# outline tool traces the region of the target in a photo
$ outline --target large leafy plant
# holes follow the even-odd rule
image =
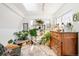
[[[30,35],[36,37],[37,35],[37,29],[35,28],[29,30]]]
[[[26,40],[28,35],[28,31],[18,31],[20,32],[15,32],[14,35],[16,35],[18,40]]]
[[[40,41],[40,44],[46,44],[48,41],[48,45],[49,45],[51,34],[50,36],[50,32],[45,32],[43,36]]]

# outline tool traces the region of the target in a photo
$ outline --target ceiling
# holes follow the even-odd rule
[[[17,8],[21,10],[22,14],[23,12],[25,16],[41,16],[45,17],[49,16],[53,16],[53,14],[57,12],[63,5],[65,3],[14,3],[14,4]]]

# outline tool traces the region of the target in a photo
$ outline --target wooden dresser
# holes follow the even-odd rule
[[[51,31],[51,35],[50,46],[55,52],[57,55],[62,56],[60,55],[65,56],[77,56],[78,54],[78,33],[76,32],[55,32]]]

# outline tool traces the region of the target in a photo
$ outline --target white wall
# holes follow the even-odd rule
[[[58,21],[56,19],[62,18],[59,20],[62,20],[62,23],[63,21],[66,25],[67,21],[72,23],[74,27],[73,26],[73,31],[78,32],[79,32],[79,27],[78,29],[79,22],[74,22],[73,19],[73,14],[77,12],[79,12],[79,4],[77,3],[67,3],[69,4],[65,4],[53,15],[55,18],[54,17],[55,21]],[[76,28],[77,28],[77,29],[76,30]]]
[[[1,44],[6,45],[8,40],[13,39],[14,39],[13,33],[19,30],[19,29],[23,29],[21,27],[21,24],[20,24],[23,19],[21,18],[23,17],[21,17],[12,11],[7,7],[3,4],[0,4],[0,43],[3,43]]]

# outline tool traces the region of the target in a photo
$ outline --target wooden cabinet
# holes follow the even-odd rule
[[[51,31],[51,35],[50,46],[55,52],[57,55],[64,55],[65,57],[65,55],[69,56],[73,56],[78,55],[77,51],[78,53],[78,33],[76,32],[55,32]]]

